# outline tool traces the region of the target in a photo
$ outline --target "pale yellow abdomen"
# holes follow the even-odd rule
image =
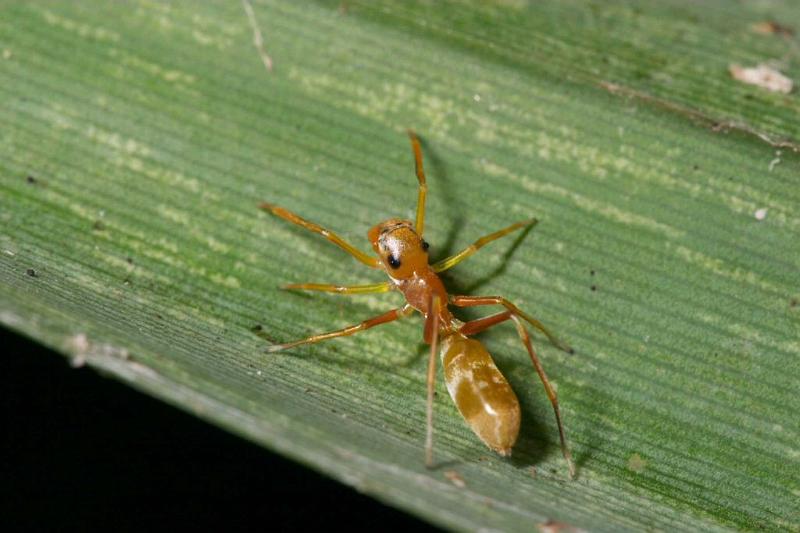
[[[456,333],[442,339],[441,355],[444,371],[446,385],[453,400],[464,418],[478,437],[489,447],[502,455],[509,455],[518,435],[520,423],[520,409],[517,397],[508,383],[496,366],[491,356],[480,342]]]

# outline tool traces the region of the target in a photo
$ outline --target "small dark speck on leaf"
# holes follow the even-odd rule
[[[693,164],[693,170],[697,171],[698,169],[699,171],[699,165],[695,164],[694,166]]]
[[[595,291],[597,290],[597,286],[595,285],[591,285],[591,288],[590,286],[591,291]]]
[[[157,319],[162,320],[163,320],[163,316],[160,314],[158,313],[155,315]]]
[[[104,224],[102,221],[96,220],[93,225],[93,229],[97,231],[103,231],[106,229]]]
[[[30,268],[29,267],[26,271],[27,275],[31,277],[38,277],[37,273],[34,269]]]
[[[31,184],[35,184],[37,182],[36,178],[32,175],[27,175],[26,179],[27,183]]]
[[[799,303],[797,299],[793,298],[794,299],[791,299],[789,303],[790,307],[794,308],[798,306],[798,302]]]
[[[595,270],[590,270],[590,275],[593,276],[595,275]]]
[[[263,331],[263,327],[261,324],[257,324],[250,329],[254,332],[258,332]]]
[[[127,257],[126,260],[129,264],[133,264],[133,258],[131,257]]]

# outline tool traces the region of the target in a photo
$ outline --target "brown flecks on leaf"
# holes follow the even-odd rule
[[[69,364],[74,368],[78,368],[83,366],[90,360],[101,361],[110,359],[128,361],[138,371],[152,373],[152,370],[139,363],[134,361],[127,349],[104,343],[91,342],[86,334],[81,332],[74,335],[66,339],[65,347],[72,356]]]
[[[444,476],[454,485],[459,488],[465,488],[466,484],[462,476],[457,472],[453,470],[449,470],[444,472]]]
[[[775,148],[787,148],[795,152],[800,152],[800,144],[788,139],[775,138],[771,135],[753,128],[745,123],[727,120],[721,121],[699,110],[648,94],[648,93],[606,81],[599,81],[598,86],[613,94],[639,100],[668,111],[676,113],[706,127],[710,127],[715,131],[724,131],[731,130],[738,131],[755,136]]]
[[[83,333],[78,333],[68,339],[67,343],[69,348],[73,352],[73,356],[70,361],[70,365],[74,368],[79,368],[85,365],[86,360],[85,357],[90,348],[90,345],[87,336]]]
[[[762,63],[753,67],[744,67],[734,64],[730,65],[729,72],[733,78],[744,83],[757,86],[770,91],[788,94],[793,89],[793,81],[771,66]]]
[[[791,37],[794,33],[793,29],[789,27],[772,20],[765,21],[761,21],[753,24],[752,29],[757,33],[768,35],[769,34],[776,34],[785,37]]]
[[[647,461],[641,457],[638,453],[634,453],[628,458],[627,468],[635,473],[639,473],[643,472],[647,465]]]
[[[796,308],[800,302],[799,302],[797,298],[792,298],[789,303],[790,308]]]
[[[267,71],[271,73],[273,69],[273,62],[271,57],[266,52],[264,46],[262,33],[255,16],[250,0],[241,0],[247,17],[253,32],[253,43]]]
[[[550,519],[545,522],[538,524],[537,527],[541,533],[583,533],[586,531],[566,523],[551,519]]]

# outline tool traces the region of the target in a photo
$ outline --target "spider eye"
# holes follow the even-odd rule
[[[389,265],[394,269],[396,269],[400,267],[401,263],[399,259],[393,255],[390,255],[388,258]]]
[[[429,248],[429,244],[428,242],[423,240],[422,243],[421,247],[422,245],[423,250],[427,251]]]

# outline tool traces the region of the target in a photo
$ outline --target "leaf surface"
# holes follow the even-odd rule
[[[274,69],[268,73],[253,43],[253,29],[240,2],[65,2],[7,3],[0,24],[0,323],[60,350],[78,365],[87,364],[434,523],[456,529],[530,530],[551,520],[590,530],[800,530],[800,403],[797,386],[800,369],[800,206],[798,93],[776,94],[732,80],[728,65],[773,62],[790,78],[799,78],[797,36],[800,18],[792,3],[585,2],[319,2],[254,1],[253,13]],[[452,293],[503,295],[534,315],[577,348],[571,356],[536,338],[541,358],[558,391],[579,478],[568,481],[549,404],[512,327],[503,325],[481,336],[520,397],[524,425],[511,461],[490,454],[464,424],[441,383],[437,386],[435,450],[440,469],[424,469],[425,357],[419,317],[350,337],[268,356],[253,327],[277,343],[348,325],[403,304],[398,295],[312,295],[281,291],[280,284],[301,282],[372,283],[382,279],[318,237],[257,210],[260,200],[281,205],[333,230],[366,251],[365,230],[386,217],[414,217],[416,190],[411,153],[404,131],[410,126],[422,135],[430,190],[425,232],[435,259],[454,253],[480,236],[533,215],[541,221],[531,233],[492,244],[444,277]],[[763,21],[777,21],[786,32],[763,34]]]

